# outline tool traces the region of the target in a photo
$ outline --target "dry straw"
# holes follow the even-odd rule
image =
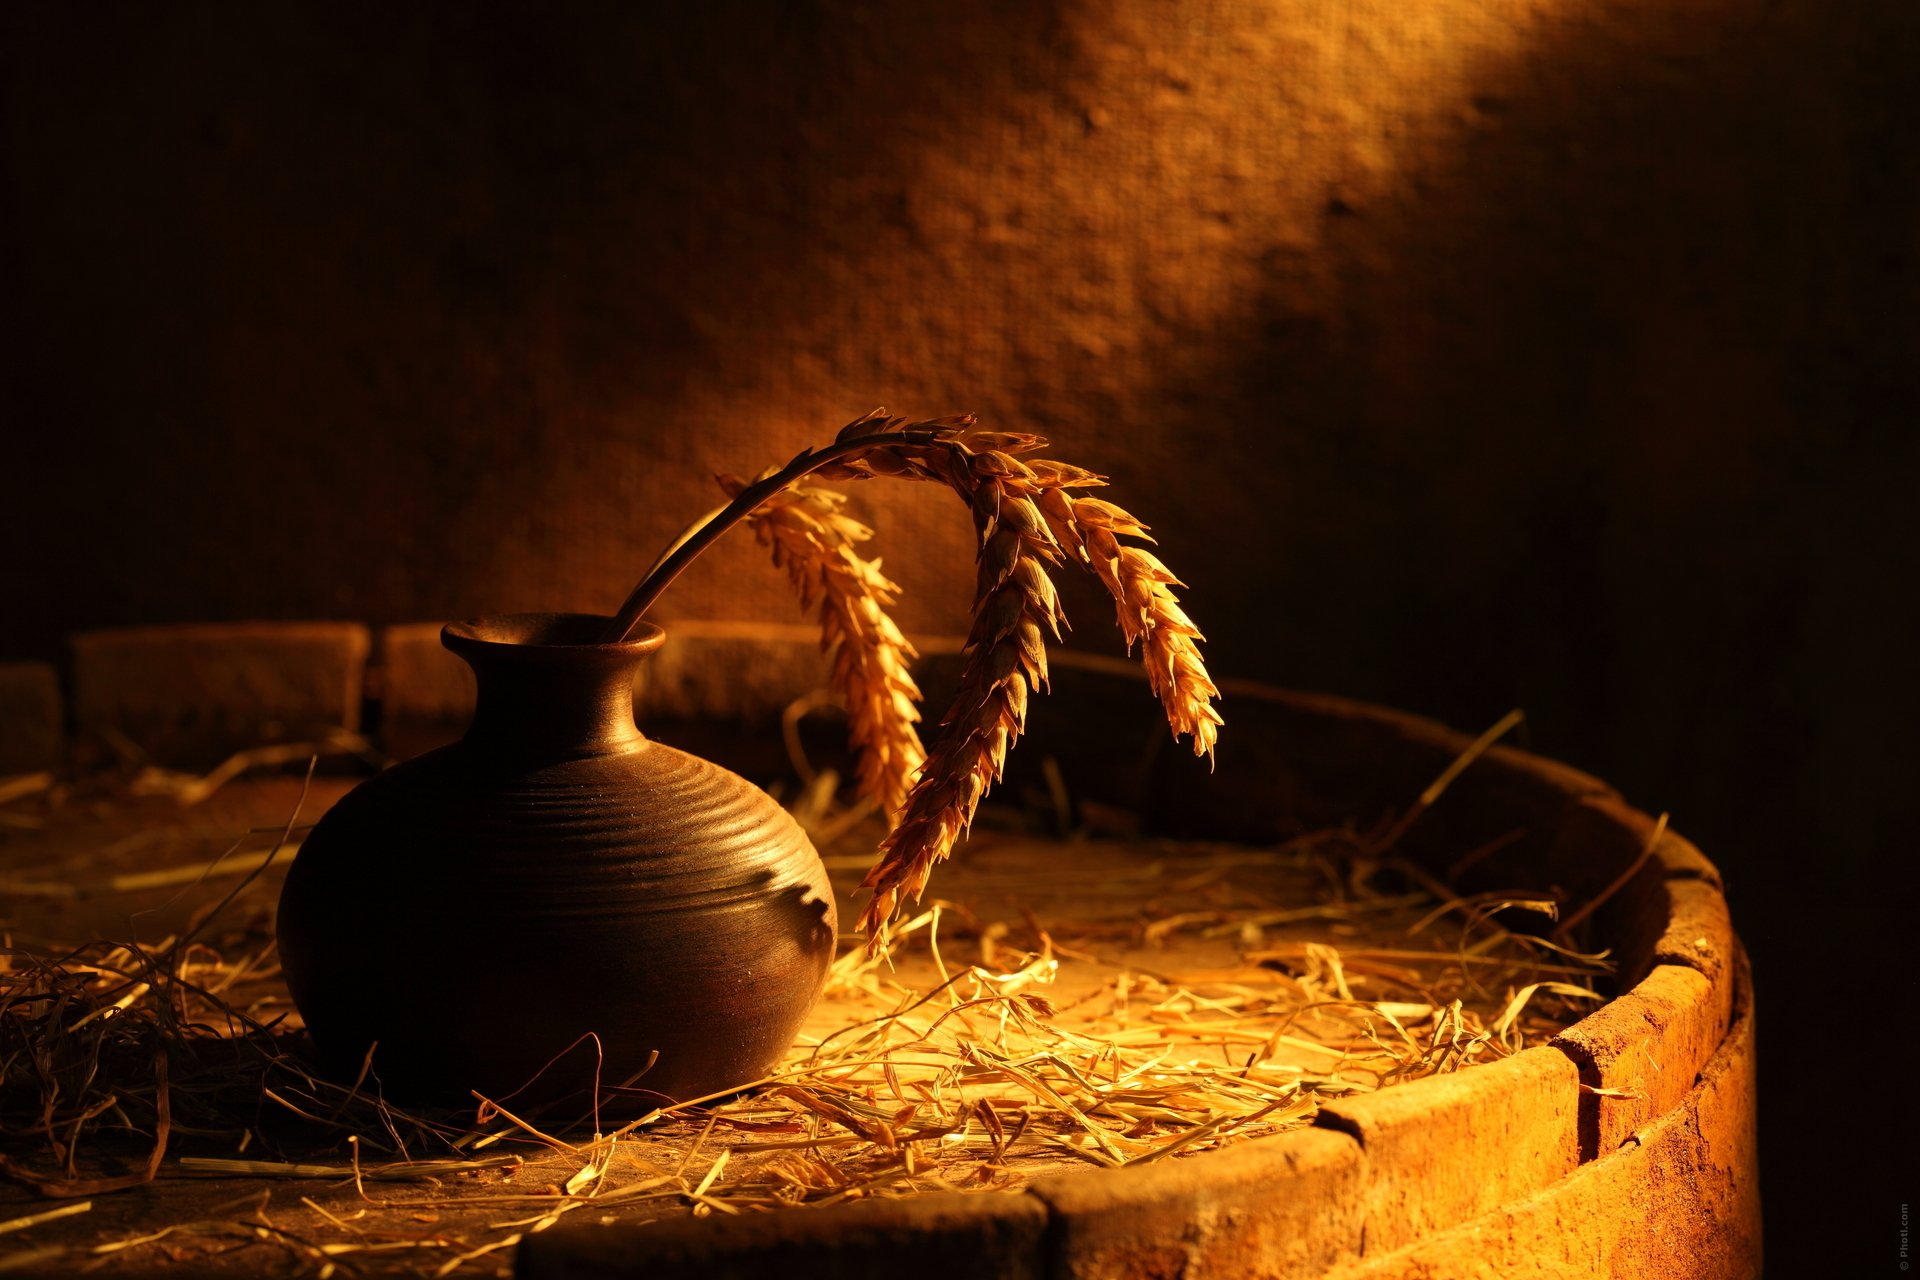
[[[307,1076],[264,1025],[196,994],[197,1012],[230,1034],[212,1036],[166,1016],[161,982],[126,987],[159,957],[123,948],[21,970],[16,996],[65,998],[66,1030],[43,1027],[48,1043],[90,1052],[96,1027],[193,1069],[164,1085],[124,1054],[98,1064],[94,1084],[57,1099],[15,1092],[8,1137],[57,1144],[62,1175],[38,1183],[50,1195],[99,1195],[107,1185],[82,1175],[81,1139],[98,1127],[149,1129],[159,1097],[188,1087],[197,1141],[267,1132],[277,1140],[258,1155],[170,1159],[161,1178],[220,1176],[357,1187],[351,1200],[284,1202],[268,1223],[217,1217],[176,1222],[154,1233],[89,1237],[78,1259],[157,1245],[251,1239],[314,1262],[363,1265],[397,1249],[441,1275],[487,1269],[524,1236],[573,1215],[638,1222],[675,1214],[726,1215],[945,1191],[995,1191],[1072,1168],[1120,1167],[1184,1156],[1309,1123],[1323,1101],[1494,1061],[1545,1039],[1594,996],[1588,984],[1602,966],[1543,958],[1533,943],[1502,932],[1475,903],[1366,893],[1315,910],[1394,947],[1273,942],[1244,952],[1244,964],[1227,970],[1119,968],[1062,1004],[1070,947],[1039,933],[1032,950],[1006,948],[1004,929],[942,939],[939,903],[900,925],[881,957],[854,948],[833,966],[830,997],[844,1019],[797,1047],[776,1074],[726,1098],[696,1099],[649,1114],[612,1133],[571,1139],[497,1106],[479,1127],[402,1112]],[[1150,922],[1142,936],[1165,943],[1182,933],[1243,937],[1285,925],[1271,911],[1231,908]],[[271,968],[243,972],[204,950],[185,968],[197,988],[248,984],[257,998],[272,991]],[[1182,876],[1230,873],[1245,856],[1197,850],[1178,864]],[[1332,833],[1283,855],[1301,866],[1346,855],[1347,837]],[[417,1191],[467,1174],[518,1167],[515,1179]],[[291,1131],[335,1158],[279,1156]],[[903,986],[893,971],[932,966],[934,981]],[[1401,921],[1442,906],[1410,936]]]
[[[694,1099],[648,1114],[611,1133],[587,1134],[486,1102],[468,1115],[420,1114],[386,1105],[369,1079],[343,1085],[314,1078],[296,1051],[264,911],[203,924],[199,938],[142,946],[99,944],[51,956],[14,947],[0,953],[0,1171],[51,1196],[81,1202],[132,1182],[218,1176],[255,1179],[250,1211],[203,1209],[143,1233],[85,1231],[89,1216],[26,1214],[12,1227],[29,1256],[74,1269],[150,1248],[213,1250],[243,1242],[295,1256],[317,1273],[394,1264],[424,1274],[499,1273],[519,1239],[571,1216],[638,1222],[675,1214],[726,1215],[944,1190],[993,1191],[1064,1169],[1123,1166],[1176,1158],[1308,1123],[1324,1101],[1497,1060],[1544,1041],[1592,1004],[1605,962],[1502,927],[1498,913],[1511,896],[1464,897],[1397,858],[1395,822],[1370,837],[1345,829],[1310,833],[1274,850],[1155,844],[1111,847],[1112,877],[1073,880],[1074,918],[1054,927],[973,919],[936,902],[897,927],[881,955],[855,947],[834,963],[824,1019],[771,1077],[724,1097]],[[1005,873],[1016,904],[1047,876],[1023,856]],[[1211,938],[1225,958],[1197,966],[1187,942]],[[1093,959],[1119,945],[1136,957],[1115,965]]]

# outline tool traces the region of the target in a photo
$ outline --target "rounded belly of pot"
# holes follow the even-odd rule
[[[837,919],[823,867],[802,831],[767,795],[729,772],[671,748],[649,743],[632,752],[523,768],[455,746],[392,769],[349,794],[312,831],[288,875],[278,922],[288,984],[324,1059],[337,1074],[355,1075],[373,1045],[372,1070],[390,1097],[471,1104],[473,1096],[588,1103],[593,1082],[641,1107],[719,1092],[763,1076],[784,1052],[819,993],[833,950]]]

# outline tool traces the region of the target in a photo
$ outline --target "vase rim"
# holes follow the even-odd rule
[[[664,644],[665,630],[651,623],[640,621],[627,639],[614,643],[595,638],[605,636],[614,620],[610,615],[532,612],[489,615],[446,624],[440,633],[443,645],[457,654],[553,652],[580,655],[594,654],[630,658],[649,654]]]

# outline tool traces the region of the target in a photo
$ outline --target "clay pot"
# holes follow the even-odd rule
[[[463,740],[380,773],[335,805],[304,841],[279,901],[278,937],[287,982],[326,1066],[341,1079],[357,1076],[372,1046],[371,1072],[389,1098],[471,1104],[473,1090],[493,1099],[586,1105],[597,1080],[603,1101],[644,1105],[717,1093],[763,1076],[786,1049],[821,991],[838,924],[825,869],[800,827],[765,793],[731,772],[646,738],[634,724],[632,690],[638,665],[665,640],[657,627],[619,644],[599,643],[607,618],[532,613],[448,625],[442,642],[476,672],[477,711]]]

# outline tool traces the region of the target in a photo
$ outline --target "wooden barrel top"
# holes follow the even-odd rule
[[[1479,1067],[1323,1101],[1311,1125],[1196,1155],[1128,1168],[1063,1168],[1002,1192],[943,1193],[733,1217],[713,1215],[631,1226],[570,1219],[519,1241],[514,1273],[530,1277],[800,1273],[873,1274],[1052,1276],[1754,1276],[1759,1270],[1758,1196],[1754,1181],[1752,1014],[1747,972],[1712,863],[1594,777],[1499,745],[1479,755],[1402,835],[1398,847],[1437,876],[1456,870],[1463,890],[1508,886],[1553,894],[1583,918],[1574,942],[1613,954],[1614,997],[1546,1043]],[[1153,710],[1128,667],[1066,655],[1051,699],[1038,702],[1009,787],[1042,785],[1041,765],[1089,811],[1131,815],[1148,830],[1266,847],[1322,825],[1390,820],[1468,750],[1470,738],[1416,717],[1337,698],[1228,683],[1229,740],[1217,773],[1159,746]],[[746,634],[683,627],[680,675],[642,697],[666,739],[694,747],[740,741],[714,730],[699,688],[728,689],[727,722],[758,724],[740,764],[764,759],[776,711],[809,684],[804,633]],[[392,729],[423,745],[458,717],[459,684],[444,672],[415,700],[394,689]],[[134,1229],[185,1211],[154,1187],[119,1199],[93,1223]],[[89,910],[118,911],[83,898],[62,904],[67,936],[112,925]],[[745,701],[714,672],[738,668],[742,646],[756,656],[756,687]],[[0,1227],[50,1203],[1,1195]],[[17,1237],[22,1247],[62,1228],[52,1222]],[[252,1194],[245,1182],[219,1186],[228,1199]]]

